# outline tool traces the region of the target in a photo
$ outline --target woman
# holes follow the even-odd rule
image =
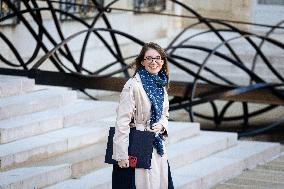
[[[112,184],[112,189],[164,189],[173,188],[170,171],[167,159],[167,155],[165,147],[165,140],[168,135],[168,115],[169,103],[166,89],[168,85],[169,77],[169,71],[165,51],[158,45],[151,42],[144,45],[140,53],[134,62],[136,67],[135,73],[133,77],[127,81],[121,93],[119,105],[117,111],[117,115],[115,133],[113,140],[113,159],[118,160],[118,165],[114,165],[113,169]],[[130,128],[129,124],[134,117],[136,130],[147,130],[156,133],[153,145],[153,150],[151,164],[151,169],[135,168],[129,168],[128,154],[129,136]]]

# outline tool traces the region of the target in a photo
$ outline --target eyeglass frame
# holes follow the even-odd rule
[[[151,56],[148,56],[143,59],[143,60],[148,62],[151,63],[155,60],[155,62],[158,62],[159,63],[163,61],[162,57],[160,56],[156,56],[155,58]],[[151,59],[151,61],[148,61],[147,58],[148,57],[152,58]]]

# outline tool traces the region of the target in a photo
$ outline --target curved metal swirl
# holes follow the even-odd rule
[[[170,65],[178,73],[183,73],[186,77],[191,77],[191,80],[183,80],[188,86],[183,96],[175,96],[171,101],[170,110],[183,109],[188,111],[192,122],[197,117],[214,121],[217,127],[223,122],[228,121],[243,120],[244,127],[238,136],[243,136],[265,132],[284,124],[283,120],[277,120],[269,126],[256,130],[248,127],[250,118],[263,114],[284,104],[284,94],[283,90],[284,82],[284,75],[266,53],[265,43],[283,53],[284,49],[284,43],[270,37],[276,29],[283,30],[284,21],[279,22],[276,26],[258,25],[271,28],[263,35],[242,30],[223,20],[205,18],[190,7],[176,0],[171,0],[175,5],[180,7],[195,17],[196,22],[183,29],[175,38],[171,40],[166,48]],[[127,78],[130,76],[129,70],[131,66],[128,62],[138,55],[125,56],[118,38],[124,38],[139,47],[144,45],[143,41],[131,35],[113,27],[107,16],[111,11],[117,0],[112,1],[105,6],[94,0],[89,6],[98,8],[91,21],[87,21],[65,10],[61,10],[54,5],[61,2],[51,0],[43,1],[39,4],[36,0],[22,1],[25,8],[19,10],[8,0],[3,0],[13,12],[0,19],[0,22],[17,17],[32,37],[35,42],[35,47],[31,52],[28,59],[22,56],[16,46],[4,33],[0,31],[0,38],[15,57],[13,61],[0,52],[0,61],[9,67],[31,71],[42,69],[46,64],[53,65],[56,70],[61,73],[68,73],[80,78],[91,78],[96,79],[120,75]],[[85,63],[88,46],[92,37],[96,38],[110,54],[115,61],[105,62],[99,68],[90,69]],[[275,98],[275,103],[267,103],[263,101],[265,106],[257,110],[249,110],[249,100],[235,100],[239,95],[254,94],[261,90],[265,90]],[[240,83],[230,78],[230,76],[217,71],[211,62],[221,61],[225,66],[229,66],[243,73],[245,77],[249,78],[247,83]],[[60,24],[59,14],[66,15],[79,25],[86,28],[75,32],[66,37]],[[214,35],[220,42],[212,47],[195,44],[195,39]],[[244,47],[252,50],[253,57],[250,64],[234,46],[236,41],[241,42]],[[212,109],[213,115],[207,115],[194,111],[194,107],[207,102]],[[57,33],[51,33],[44,24],[43,17],[46,12],[50,14]],[[235,103],[241,103],[243,110],[241,115],[224,116]],[[257,72],[256,68],[260,65],[274,76],[274,81],[269,81]],[[70,42],[82,37],[81,48],[77,56],[71,49]],[[218,87],[224,90],[209,91],[210,93],[200,93],[199,84],[210,87]],[[191,29],[201,26],[208,28],[194,34],[188,34]],[[184,51],[205,55],[204,59],[190,56]],[[220,99],[228,101],[221,107],[215,101]],[[104,23],[105,28],[97,26],[99,20]],[[36,28],[28,21],[27,16],[35,23]],[[232,36],[227,39],[226,35]],[[39,54],[44,51],[44,55]]]

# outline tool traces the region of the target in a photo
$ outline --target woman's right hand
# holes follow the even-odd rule
[[[127,158],[126,160],[122,160],[118,161],[118,166],[121,168],[128,168],[129,166],[129,161]]]
[[[150,129],[148,131],[156,133],[161,132],[165,129],[164,128],[162,124],[156,123],[152,125],[154,126]]]

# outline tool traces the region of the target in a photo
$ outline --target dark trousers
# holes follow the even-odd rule
[[[117,165],[113,165],[112,180],[112,189],[136,189],[135,182],[135,169],[133,168],[121,168]],[[168,164],[168,189],[174,189],[174,187],[171,174],[169,163]]]
[[[112,189],[135,189],[135,168],[121,168],[117,165],[113,165],[112,180]]]

